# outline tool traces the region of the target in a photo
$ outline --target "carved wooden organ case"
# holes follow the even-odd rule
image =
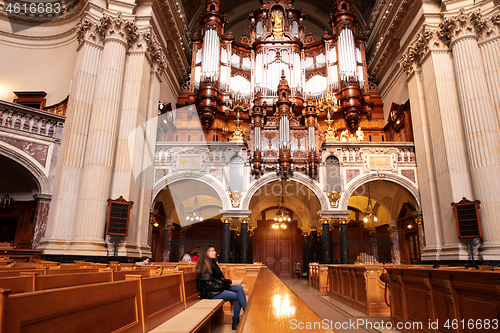
[[[324,136],[326,112],[318,108],[319,102],[327,93],[334,95],[339,102],[337,112],[331,112],[338,129],[347,129],[353,133],[358,127],[361,118],[371,120],[373,101],[373,84],[368,83],[364,41],[364,35],[356,33],[355,18],[348,0],[336,0],[334,11],[329,20],[333,33],[324,35],[321,41],[315,42],[312,34],[305,29],[303,12],[292,7],[292,0],[261,0],[262,7],[249,14],[250,26],[238,43],[231,34],[224,35],[225,18],[221,13],[220,0],[208,0],[202,20],[202,34],[193,36],[193,55],[190,80],[182,87],[176,107],[195,103],[207,140],[220,137],[223,141],[228,140],[235,127],[236,112],[228,107],[230,99],[239,93],[248,101],[248,109],[241,113],[244,134],[243,139],[250,152],[252,171],[257,177],[265,172],[275,170],[285,178],[295,171],[306,173],[316,179],[321,147],[325,140]]]

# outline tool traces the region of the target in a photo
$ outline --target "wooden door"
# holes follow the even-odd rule
[[[273,229],[272,227],[274,220],[267,221],[259,221],[254,245],[255,252],[254,261],[261,261],[265,265],[279,277],[290,277],[292,274],[293,263],[300,259],[297,257],[297,253],[303,249],[291,245],[298,244],[297,239],[298,230],[296,221],[289,221],[287,229]]]
[[[418,236],[416,229],[415,231],[409,232],[405,232],[405,240],[404,245],[405,249],[405,262],[408,264],[419,264],[420,262],[420,252]]]

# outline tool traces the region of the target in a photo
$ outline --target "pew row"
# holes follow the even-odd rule
[[[390,316],[390,309],[385,300],[385,282],[380,279],[384,271],[384,266],[380,264],[367,264],[365,265],[324,265],[328,267],[328,294],[332,297],[370,316]]]
[[[191,320],[178,322],[176,326],[180,332],[197,332],[201,330],[208,333],[211,324],[223,321],[222,302],[210,305],[206,304],[199,310],[198,294],[195,273],[187,273],[185,284],[183,272],[157,277],[146,277],[139,275],[127,275],[124,281],[107,282],[14,294],[10,289],[0,288],[0,332],[64,332],[77,331],[100,332],[147,332],[158,326],[168,327],[176,321],[163,325],[168,320],[186,311],[188,298],[193,305],[189,310]],[[111,276],[112,272],[93,273],[100,276]],[[62,276],[42,276],[39,278],[59,278]],[[198,318],[199,322],[193,327],[193,318]],[[194,316],[198,311],[200,315]]]
[[[322,291],[326,291],[327,285],[326,287],[328,276],[328,265],[323,264],[311,263],[309,265],[309,282],[310,286],[318,290]]]
[[[391,292],[390,297],[391,320],[395,327],[398,322],[411,324],[401,325],[419,329],[398,329],[403,332],[443,332],[447,331],[460,332],[470,331],[481,332],[495,331],[495,323],[500,323],[500,271],[472,270],[445,267],[437,269],[393,266],[386,268]],[[456,330],[446,329],[446,322],[450,328],[456,323]],[[436,323],[439,327],[428,327]],[[484,324],[489,323],[490,330]]]

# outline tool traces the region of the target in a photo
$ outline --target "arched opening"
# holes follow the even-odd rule
[[[338,191],[336,192],[341,192],[340,173],[340,164],[338,159],[334,156],[330,156],[326,158],[325,164],[326,178],[327,192]]]
[[[271,182],[259,188],[251,198],[249,208],[252,212],[251,217],[252,224],[250,226],[253,232],[252,243],[252,257],[254,262],[261,262],[278,276],[283,277],[291,276],[297,263],[306,271],[309,262],[317,261],[320,251],[315,230],[319,228],[319,217],[317,213],[320,209],[320,203],[317,197],[308,187],[293,180],[287,181],[277,181]],[[279,216],[288,216],[290,220],[279,222]]]
[[[158,223],[157,228],[152,220],[150,227],[153,231],[150,235],[149,246],[156,245],[152,250],[155,261],[175,262],[180,261],[186,252],[200,252],[204,245],[213,245],[217,252],[221,253],[222,235],[222,227],[220,211],[223,207],[220,197],[212,187],[202,181],[194,179],[184,179],[171,184],[159,192],[154,201],[152,216]]]
[[[419,239],[419,227],[415,223],[418,213],[415,208],[418,204],[412,194],[400,185],[390,181],[380,180],[373,180],[360,185],[353,193],[349,199],[348,206],[351,211],[348,226],[349,250],[349,259],[351,263],[361,262],[387,262],[400,263],[400,258],[404,259],[409,256],[409,251],[412,250],[413,263],[420,262],[420,256]],[[332,231],[334,242],[334,260],[340,256],[340,244],[334,241],[340,235],[340,231],[336,228]],[[408,231],[404,229],[406,225],[411,225]],[[410,239],[412,243],[408,245]]]
[[[0,209],[0,241],[3,247],[14,247],[18,249],[30,249],[31,247],[36,216],[35,215],[37,204],[33,196],[40,192],[39,185],[33,175],[24,167],[10,158],[0,155],[0,173],[2,177],[0,184],[0,196],[1,200]]]

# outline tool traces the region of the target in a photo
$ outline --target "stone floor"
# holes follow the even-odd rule
[[[321,292],[309,286],[307,279],[302,279],[282,278],[283,282],[301,299],[329,325],[338,333],[355,333],[359,332],[382,333],[398,333],[399,331],[392,329],[387,329],[385,323],[390,322],[390,317],[369,317],[358,311],[328,296],[325,292]],[[227,317],[225,326],[214,327],[212,333],[226,333],[235,332],[231,330],[231,324]],[[340,328],[342,324],[346,328]],[[361,325],[357,326],[358,322]],[[300,331],[298,328],[296,331]]]

